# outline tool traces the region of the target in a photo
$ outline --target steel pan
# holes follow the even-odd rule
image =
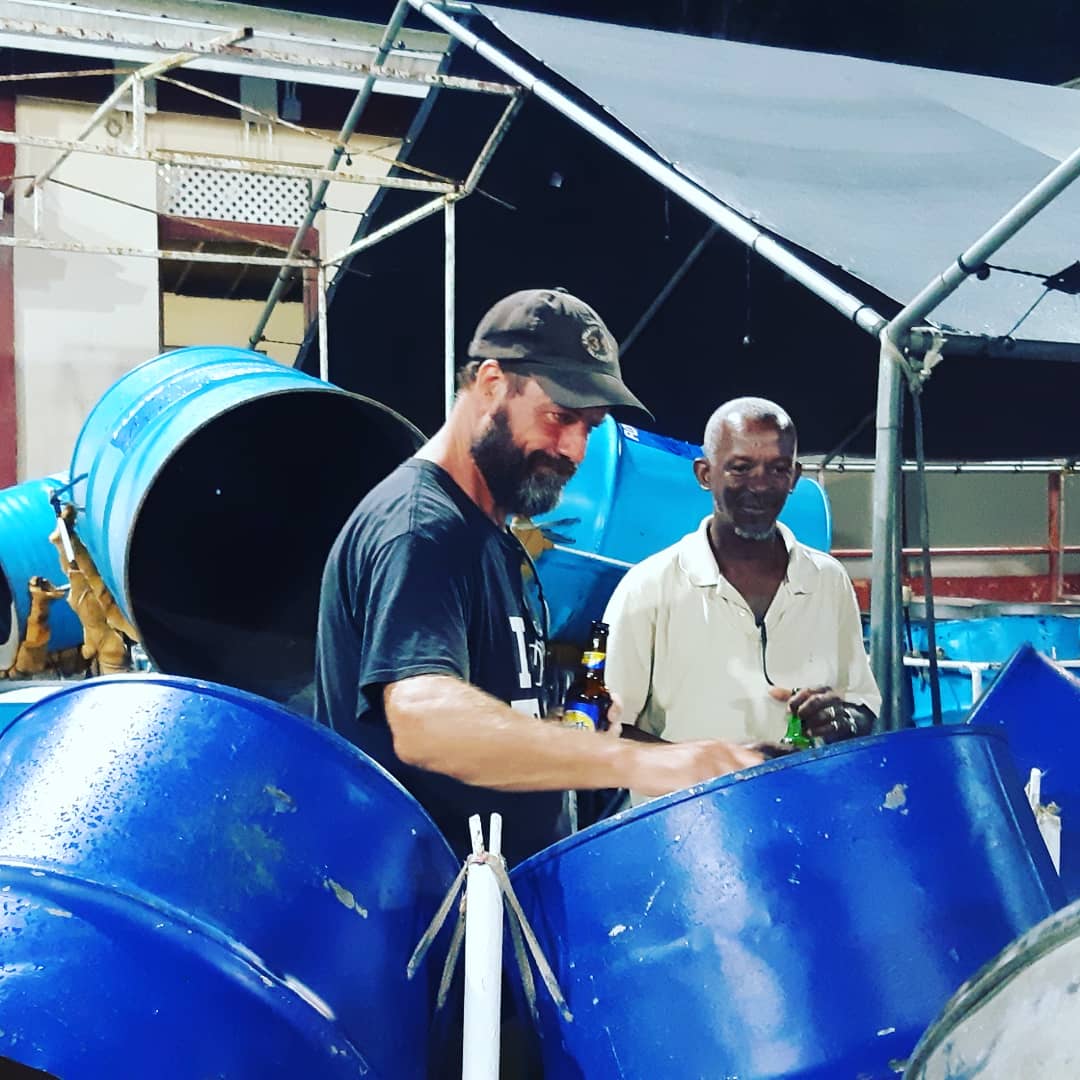
[[[1064,898],[1000,733],[961,727],[901,731],[799,754],[651,802],[554,845],[516,867],[511,878],[568,998],[574,1020],[565,1021],[541,992],[541,1037],[546,1079],[789,1078],[891,1077],[953,990],[1007,943],[1061,905]]]
[[[970,722],[982,726],[999,725],[1007,736],[1012,755],[1021,776],[1026,779],[1033,767],[1041,770],[1041,798],[1043,803],[1055,803],[1061,812],[1061,837],[1060,866],[1062,883],[1069,901],[1080,898],[1080,764],[1076,752],[1076,734],[1080,724],[1080,680],[1059,667],[1030,645],[1022,645],[970,714]]]
[[[1010,945],[960,988],[919,1043],[905,1073],[905,1080],[985,1080],[1033,1078],[1071,1078],[1080,1075],[1080,996],[1077,992],[1080,967],[1080,904],[1076,903],[1048,918]]]
[[[457,860],[422,808],[387,773],[331,732],[260,698],[223,687],[160,675],[86,681],[40,701],[6,726],[0,743],[0,1053],[64,1077],[423,1077],[427,1068],[432,995],[427,973],[442,966],[438,955],[417,982],[405,979],[405,963],[457,871]]]

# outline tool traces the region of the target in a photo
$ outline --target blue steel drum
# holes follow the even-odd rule
[[[1080,999],[1077,976],[1080,966],[1080,904],[1074,904],[1043,921],[1009,946],[959,989],[919,1043],[905,1073],[905,1080],[1017,1080],[1024,1078],[1072,1078],[1080,1076]]]
[[[556,547],[543,553],[537,562],[550,612],[551,639],[578,643],[587,642],[591,620],[599,618],[613,589],[629,566],[673,543],[696,527],[712,508],[711,493],[702,490],[693,474],[692,461],[703,453],[700,446],[646,432],[608,417],[590,436],[585,457],[553,512],[532,519]],[[779,517],[803,543],[828,552],[831,541],[831,513],[825,492],[814,481],[801,477]]]
[[[971,617],[937,619],[935,623],[937,645],[942,659],[1003,664],[1025,643],[1051,658],[1064,660],[1080,658],[1080,616],[1054,613],[1054,605],[1004,604],[978,605]],[[971,675],[969,671],[941,669],[939,674],[944,722],[963,722],[975,699]],[[916,724],[925,725],[933,722],[928,669],[912,667],[913,717]],[[911,626],[912,646],[921,655],[926,656],[928,648],[925,621],[913,620]],[[980,674],[983,690],[998,676],[999,668],[986,668]]]
[[[1062,905],[1064,898],[1000,733],[958,726],[897,732],[797,754],[648,803],[563,840],[516,867],[513,884],[567,997],[574,1020],[563,1020],[540,988],[540,1029],[546,1080],[639,1080],[737,1077],[741,1080],[890,1078],[955,988],[1011,940]]]
[[[48,539],[56,525],[56,516],[49,497],[66,487],[66,477],[54,476],[28,482],[0,491],[0,671],[10,668],[25,634],[31,603],[28,583],[33,576],[43,576],[56,586],[68,584],[56,549]],[[82,626],[65,598],[52,602],[49,612],[50,651],[57,651],[81,644],[83,637]]]
[[[1061,878],[1068,900],[1080,899],[1080,762],[1076,750],[1080,721],[1080,682],[1030,645],[1022,645],[970,714],[970,723],[982,726],[1000,726],[1007,736],[1011,752],[1019,773],[1026,780],[1032,768],[1041,770],[1041,799],[1044,804],[1056,803],[1061,812]]]
[[[424,441],[420,432],[400,415],[372,400],[354,395],[246,350],[217,346],[181,349],[150,360],[125,375],[104,394],[85,422],[74,449],[71,468],[77,504],[85,508],[77,528],[118,604],[138,630],[145,648],[157,670],[215,680],[284,701],[311,682],[319,585],[325,557],[340,528],[359,499]]]
[[[163,675],[90,680],[51,695],[20,715],[0,737],[0,1053],[63,1077],[328,1077],[423,1078],[428,1064],[433,984],[443,957],[432,956],[415,982],[404,976],[407,960],[455,875],[458,861],[424,811],[391,776],[332,732],[264,700],[227,688]]]

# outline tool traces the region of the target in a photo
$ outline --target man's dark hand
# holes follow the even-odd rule
[[[769,692],[774,699],[785,702],[789,710],[799,716],[805,733],[814,738],[819,738],[828,743],[837,742],[867,733],[869,729],[867,712],[859,706],[845,703],[838,692],[830,687],[802,688],[794,691],[781,687],[772,687]]]

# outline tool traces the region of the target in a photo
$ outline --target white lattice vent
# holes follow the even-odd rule
[[[303,178],[256,175],[235,171],[194,167],[165,165],[159,168],[159,206],[162,213],[176,216],[294,227],[300,225],[308,208],[311,193],[309,181]]]

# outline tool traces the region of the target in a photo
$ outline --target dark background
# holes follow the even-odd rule
[[[471,329],[488,304],[512,289],[559,283],[593,303],[621,341],[708,227],[706,220],[544,105],[529,101],[489,167],[479,193],[457,205],[457,356],[464,357]],[[656,414],[655,430],[696,442],[712,408],[731,395],[755,392],[781,400],[797,418],[803,453],[828,452],[849,439],[849,450],[872,454],[877,343],[721,232],[623,359],[624,377]],[[842,0],[813,4],[792,0],[550,4],[544,11],[745,40],[1054,83],[1080,75],[1080,4],[1038,0],[1026,5],[910,2],[886,6]],[[397,408],[430,434],[442,416],[442,218],[439,214],[355,258],[333,288],[330,307],[331,378]],[[1080,395],[1080,367],[1033,361],[951,361],[938,367],[923,401],[930,458],[1071,457],[1080,450],[1075,414]],[[502,104],[464,93],[431,94],[412,125],[408,161],[445,175],[463,177]],[[283,6],[373,21],[386,20],[392,3],[292,3]],[[421,196],[381,191],[361,229],[375,228],[422,201]],[[451,71],[500,78],[464,50],[457,50]],[[859,284],[851,287],[888,317],[899,305]],[[300,362],[310,371],[318,364],[310,340]],[[1062,266],[1080,254],[1063,246]],[[429,29],[425,19],[413,18],[408,25]],[[972,238],[989,222],[972,223]]]

